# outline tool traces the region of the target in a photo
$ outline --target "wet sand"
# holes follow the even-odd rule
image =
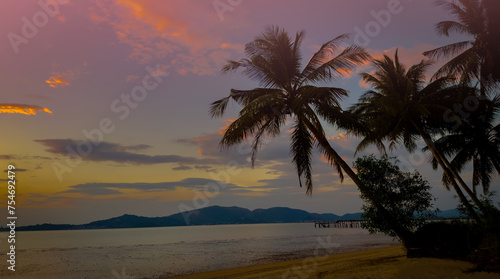
[[[339,254],[286,261],[274,263],[235,268],[180,276],[170,278],[182,279],[193,278],[207,279],[212,278],[337,278],[377,279],[394,278],[412,278],[475,279],[487,279],[500,278],[500,274],[481,272],[468,272],[474,267],[471,263],[453,260],[426,258],[410,259],[406,258],[404,250],[402,246],[389,247]]]

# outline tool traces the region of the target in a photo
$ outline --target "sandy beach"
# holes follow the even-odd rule
[[[416,278],[469,279],[487,279],[500,278],[500,273],[470,272],[473,267],[471,263],[453,260],[426,258],[410,259],[406,258],[403,246],[388,247],[348,253],[279,262],[275,263],[243,267],[172,277],[177,279],[192,278],[208,279],[213,278],[337,278],[377,279],[394,278]]]

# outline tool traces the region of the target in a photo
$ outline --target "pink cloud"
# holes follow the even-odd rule
[[[244,47],[244,45],[240,44],[223,43],[219,46],[223,49],[231,49],[239,51],[243,51]]]
[[[420,63],[423,59],[428,60],[422,53],[425,51],[436,48],[437,46],[429,44],[419,44],[412,48],[396,47],[392,47],[388,49],[382,50],[377,50],[371,49],[367,50],[374,59],[382,59],[383,55],[387,55],[393,59],[397,48],[399,58],[402,63],[408,68],[413,65]],[[434,65],[430,67],[426,75],[427,80],[430,80],[435,71],[444,64],[444,61],[436,61]],[[371,63],[368,62],[356,68],[356,73],[361,73],[368,72],[372,74],[374,73]],[[360,87],[368,88],[368,85],[361,80],[359,83]]]
[[[167,6],[162,2],[155,1],[117,0],[113,2],[95,2],[96,6],[90,9],[90,19],[97,24],[107,24],[112,27],[119,42],[130,47],[129,58],[141,64],[148,64],[154,60],[171,67],[180,74],[193,73],[199,75],[209,75],[216,74],[232,53],[243,51],[243,46],[226,42],[215,32],[209,33],[205,30],[217,30],[214,24],[221,24],[213,17],[205,16],[213,12],[211,5],[189,5],[184,2],[170,1]]]

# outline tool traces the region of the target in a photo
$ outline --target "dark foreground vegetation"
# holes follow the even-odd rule
[[[422,178],[418,172],[403,172],[397,165],[397,161],[386,156],[378,159],[372,155],[356,159],[355,164],[360,180],[369,185],[369,191],[363,191],[361,196],[365,202],[363,209],[365,213],[361,217],[367,221],[361,225],[372,233],[380,232],[390,236],[400,238],[407,251],[408,257],[426,257],[447,258],[475,262],[478,270],[495,271],[500,271],[500,211],[487,199],[482,200],[483,206],[489,210],[480,215],[483,222],[479,224],[470,218],[465,218],[443,221],[436,218],[438,211],[432,208],[432,195],[428,192],[430,187],[427,181]],[[399,237],[391,227],[384,215],[380,214],[370,202],[371,200],[386,208],[391,217],[400,223],[407,231],[405,238]],[[460,211],[466,211],[462,207]]]

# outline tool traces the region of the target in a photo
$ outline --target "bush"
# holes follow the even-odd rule
[[[496,193],[492,192],[487,195],[480,197],[483,211],[480,211],[478,207],[474,205],[475,209],[479,214],[482,221],[481,225],[476,226],[475,229],[480,236],[478,248],[470,255],[471,260],[475,263],[478,270],[496,271],[500,271],[500,210],[496,207],[494,205],[492,201],[495,194]],[[457,209],[464,214],[468,213],[462,203]]]
[[[500,212],[496,211],[496,213],[490,213],[481,225],[459,221],[447,222],[441,221],[428,223],[417,230],[411,243],[407,246],[408,252],[408,257],[428,257],[447,258],[474,262],[477,270],[500,272]]]
[[[362,216],[367,222],[362,225],[372,233],[380,232],[393,237],[398,237],[389,220],[395,221],[407,231],[407,235],[410,235],[423,225],[427,219],[433,216],[430,210],[432,206],[431,202],[433,198],[429,191],[430,187],[427,181],[416,171],[412,173],[401,171],[395,159],[384,156],[378,159],[372,155],[359,158],[355,161],[354,166],[357,170],[357,175],[362,182],[366,185],[366,189],[360,189],[361,193],[361,197],[365,202],[362,208],[364,212]],[[382,207],[388,212],[383,214],[376,209]],[[405,242],[409,239],[399,239]]]
[[[484,224],[481,228],[483,233],[483,237],[479,246],[473,256],[473,260],[476,264],[477,268],[481,270],[494,271],[500,272],[500,211],[494,207],[490,200],[484,198],[483,203],[485,204],[486,212],[483,212],[482,216]]]
[[[438,222],[431,222],[424,225],[415,233],[413,242],[408,246],[409,253],[408,257],[420,256],[442,258],[447,258],[461,260],[471,260],[471,256],[475,252],[484,236],[483,232],[477,228],[475,224],[458,221],[446,222],[440,221]],[[411,252],[412,250],[417,252]]]

